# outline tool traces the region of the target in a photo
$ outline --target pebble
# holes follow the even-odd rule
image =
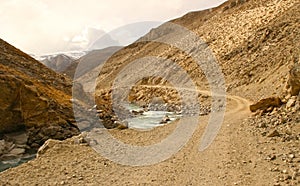
[[[25,149],[21,148],[15,148],[11,150],[10,153],[11,154],[15,155],[19,155],[25,153]]]
[[[275,129],[273,130],[267,134],[267,137],[276,137],[280,136],[279,132]]]
[[[292,159],[296,157],[295,156],[294,154],[289,154],[289,156],[288,157]]]
[[[296,96],[292,96],[294,97],[291,97],[288,101],[286,105],[286,108],[289,108],[294,106],[296,102],[297,97]]]
[[[296,179],[298,175],[297,172],[293,172],[292,177],[293,180],[297,180]]]
[[[162,120],[161,122],[160,120],[160,124],[164,124],[169,122],[170,121],[171,121],[168,115],[166,115]]]
[[[268,155],[266,159],[266,160],[270,160],[271,161],[276,159],[276,155]]]

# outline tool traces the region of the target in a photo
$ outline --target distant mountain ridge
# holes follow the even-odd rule
[[[70,77],[73,78],[76,71],[76,75],[75,79],[76,79],[95,68],[96,67],[107,60],[110,56],[114,54],[114,53],[122,48],[121,46],[112,46],[114,47],[109,47],[102,49],[94,50],[89,52],[85,55],[76,60],[67,68],[62,72],[66,74]],[[79,64],[84,65],[80,67],[79,68],[77,72],[76,69],[77,69]]]
[[[61,72],[63,71],[70,66],[75,59],[64,54],[59,54],[55,56],[49,56],[44,59],[39,62],[41,62],[47,66],[49,68],[57,72]]]

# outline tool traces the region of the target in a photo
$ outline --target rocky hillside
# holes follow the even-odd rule
[[[171,22],[182,26],[197,34],[210,48],[225,77],[227,94],[227,103],[224,121],[216,138],[209,148],[199,153],[199,142],[202,138],[209,116],[200,115],[199,125],[186,145],[177,153],[165,161],[147,166],[139,166],[122,165],[108,159],[92,150],[83,139],[84,135],[65,141],[48,141],[37,159],[14,169],[11,169],[0,174],[0,183],[7,185],[13,185],[17,183],[32,184],[49,183],[49,185],[81,185],[85,184],[96,185],[102,184],[107,185],[250,185],[300,185],[300,153],[299,149],[300,143],[300,100],[299,96],[300,84],[299,48],[300,34],[300,0],[229,0],[220,6],[209,10],[190,13]],[[107,128],[114,128],[120,119],[116,117],[112,105],[112,88],[115,80],[125,67],[138,59],[151,56],[169,59],[185,70],[197,86],[198,97],[201,104],[210,102],[209,85],[204,73],[193,58],[179,48],[158,42],[162,40],[169,41],[177,41],[188,47],[191,43],[183,37],[167,24],[163,24],[136,42],[115,53],[101,68],[97,80],[96,99],[98,115],[102,118]],[[171,83],[160,77],[150,76],[135,82],[128,97],[130,101],[146,107],[155,99],[164,104],[177,107],[181,103],[177,91],[173,89]],[[177,126],[176,122],[149,131],[123,130],[109,130],[110,134],[124,143],[139,146],[145,146],[160,142],[173,132]],[[131,71],[125,75],[130,77],[142,74],[149,69],[148,66],[138,70],[133,66]],[[51,87],[55,90],[61,90],[59,82],[49,85],[44,82],[45,87]],[[165,69],[171,77],[175,72],[157,64],[157,68]],[[120,159],[127,158],[122,151],[115,156]],[[84,126],[89,129],[91,123],[85,121]],[[18,114],[20,109],[10,109]],[[197,48],[191,48],[187,51],[197,51]],[[42,81],[32,84],[37,87]],[[99,134],[106,130],[98,129]],[[146,41],[150,38],[158,41]]]
[[[0,121],[0,135],[18,131],[26,129],[28,137],[27,145],[34,147],[42,145],[44,141],[50,138],[64,139],[78,133],[77,127],[70,122],[73,120],[73,114],[71,100],[71,95],[72,81],[67,77],[56,73],[26,54],[2,40],[0,40],[0,82],[1,86],[0,97]]]
[[[235,0],[229,1],[218,7],[208,10],[190,13],[171,22],[182,26],[194,32],[204,41],[208,44],[219,64],[225,77],[228,92],[240,95],[254,101],[271,96],[281,96],[283,90],[287,81],[288,71],[288,65],[292,65],[295,59],[299,54],[299,42],[300,38],[299,21],[299,2],[295,0],[276,1],[272,0],[258,1]],[[162,43],[154,42],[140,42],[148,38],[153,38],[157,40],[162,38],[170,41],[178,39],[167,23],[152,31],[137,42],[117,52],[105,65],[102,70],[98,79],[98,87],[96,91],[97,98],[99,105],[103,105],[103,100],[108,100],[110,96],[108,92],[109,88],[120,71],[127,65],[135,60],[148,56],[154,56],[161,57],[172,60],[185,69],[200,89],[208,89],[209,86],[203,72],[193,59],[182,51]],[[135,94],[139,94],[139,91],[143,92],[136,102],[143,101],[149,102],[150,98],[146,95],[152,95],[153,90],[149,89],[147,94],[143,88],[139,90],[137,88]],[[148,83],[155,82],[153,78],[149,77]],[[162,81],[161,86],[166,82]]]
[[[232,90],[232,88],[241,87],[249,85],[257,87],[255,91],[251,93],[253,100],[259,99],[264,96],[279,95],[288,72],[288,65],[293,64],[294,60],[299,54],[299,2],[294,0],[290,0],[274,2],[273,0],[261,1],[250,1],[242,0],[240,1],[229,1],[219,7],[209,10],[190,13],[172,22],[183,26],[198,34],[209,46],[218,60],[226,79],[228,90]],[[194,68],[191,57],[185,57],[176,50],[161,44],[145,42],[145,43],[140,42],[127,47],[111,58],[102,76],[109,81],[114,78],[113,72],[107,79],[105,76],[105,71],[110,72],[114,67],[117,74],[122,67],[135,59],[150,55],[159,56],[164,56],[170,59],[177,61],[188,70],[189,74]],[[152,38],[158,38],[173,33],[163,26],[151,31],[148,35]],[[197,73],[193,71],[192,76],[197,81],[203,82],[204,76],[203,72]],[[105,85],[99,79],[99,88]],[[274,71],[278,71],[278,76],[274,77]],[[202,75],[196,79],[197,74]],[[145,38],[149,37],[146,34]]]

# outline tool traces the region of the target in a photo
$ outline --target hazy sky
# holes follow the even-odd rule
[[[85,48],[95,37],[98,33],[100,35],[123,26],[127,24],[145,21],[159,21],[163,22],[181,16],[190,11],[204,9],[219,5],[226,0],[132,0],[0,0],[0,38],[5,40],[24,51],[33,54],[43,54],[69,50],[75,46],[79,49]]]

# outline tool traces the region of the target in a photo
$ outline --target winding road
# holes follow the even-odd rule
[[[205,150],[199,153],[199,143],[204,132],[210,115],[200,117],[200,122],[197,127],[191,138],[181,150],[166,160],[156,164],[147,166],[129,166],[118,164],[107,159],[94,151],[91,147],[74,143],[70,143],[70,141],[58,142],[50,148],[40,157],[16,168],[5,171],[0,174],[0,182],[5,184],[8,179],[11,185],[18,184],[21,179],[23,184],[30,183],[53,183],[66,183],[70,185],[113,185],[194,185],[250,185],[270,185],[268,181],[273,180],[270,173],[266,171],[267,163],[259,157],[258,139],[247,131],[247,127],[244,121],[250,114],[249,107],[250,101],[240,97],[232,95],[226,95],[227,103],[224,121],[216,137],[211,145]],[[130,129],[128,130],[112,130],[108,131],[115,137],[128,144],[147,145],[158,142],[166,137],[176,128],[176,124],[170,124],[145,132],[141,132]],[[209,91],[199,91],[200,93],[210,95]],[[120,156],[127,155],[120,152]]]

